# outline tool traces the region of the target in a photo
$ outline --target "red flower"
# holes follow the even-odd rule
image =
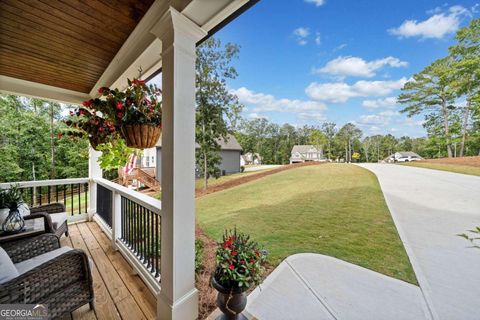
[[[80,109],[79,112],[80,115],[82,115],[86,113],[86,111],[82,109]]]
[[[91,107],[93,102],[93,100],[87,100],[82,103],[83,105],[83,106],[87,107]]]
[[[229,269],[233,270],[235,268],[233,264],[232,263],[229,267]]]
[[[116,109],[118,110],[122,110],[124,106],[123,105],[121,102],[117,102],[116,105]]]
[[[145,81],[144,80],[134,79],[132,82],[132,84],[137,85],[144,85],[145,83]]]
[[[234,256],[238,255],[237,254],[237,251],[233,251],[230,253]]]
[[[102,131],[106,130],[102,127],[100,127],[99,130],[100,132],[104,132]]]
[[[105,87],[101,87],[98,89],[98,93],[103,94],[103,93],[105,90],[109,90],[109,88]]]
[[[58,139],[61,139],[63,135],[62,133],[58,133],[57,135]]]

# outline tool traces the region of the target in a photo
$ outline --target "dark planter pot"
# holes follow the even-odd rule
[[[223,286],[216,281],[214,276],[211,281],[212,285],[218,292],[216,303],[219,309],[222,311],[223,315],[219,316],[216,320],[242,320],[247,318],[240,313],[245,309],[247,302],[247,297],[244,290],[227,288]]]

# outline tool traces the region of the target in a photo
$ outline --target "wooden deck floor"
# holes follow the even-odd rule
[[[84,250],[94,262],[93,270],[92,268],[95,296],[95,311],[90,311],[87,304],[73,313],[73,319],[122,319],[126,320],[149,319],[154,319],[156,312],[156,299],[138,275],[135,275],[131,267],[119,252],[114,251],[111,247],[111,242],[94,221],[69,225],[70,237],[62,236],[61,241],[62,246],[69,246]]]

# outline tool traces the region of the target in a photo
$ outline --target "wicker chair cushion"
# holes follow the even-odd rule
[[[1,246],[0,248],[0,284],[6,283],[8,281],[12,279],[17,277],[19,274],[12,261],[6,252]]]
[[[51,213],[50,215],[54,229],[56,229],[60,226],[65,222],[67,221],[67,214],[66,212],[63,212],[59,213]]]
[[[69,251],[73,249],[71,247],[65,246],[34,257],[30,259],[21,262],[14,265],[16,269],[20,275],[25,273],[32,269],[41,265],[46,262],[59,256],[64,253]]]

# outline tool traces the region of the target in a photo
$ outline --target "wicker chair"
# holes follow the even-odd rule
[[[52,203],[50,204],[42,205],[30,208],[30,215],[25,216],[24,219],[33,219],[43,217],[45,224],[45,232],[49,233],[53,233],[59,237],[61,237],[64,233],[68,238],[68,225],[67,223],[65,206],[61,203]]]
[[[0,304],[47,304],[49,318],[56,319],[64,317],[85,304],[89,303],[91,310],[94,306],[93,303],[94,295],[91,271],[87,255],[81,250],[64,247],[60,248],[59,238],[52,234],[41,234],[43,235],[1,245],[4,251],[3,262],[4,270],[6,270],[5,263],[5,252],[11,260],[10,269],[17,273],[5,279],[0,285]],[[4,274],[8,271],[1,270]]]

